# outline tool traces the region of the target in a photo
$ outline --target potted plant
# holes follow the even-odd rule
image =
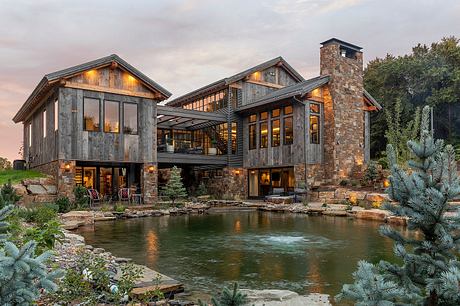
[[[211,141],[211,145],[208,149],[208,155],[216,155],[217,153],[217,148],[215,146],[217,142],[214,137]]]

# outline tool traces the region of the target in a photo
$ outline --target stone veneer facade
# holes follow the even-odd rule
[[[355,51],[352,58],[346,57],[341,55],[341,46],[338,42],[334,41],[323,45],[320,51],[320,75],[329,75],[331,79],[326,88],[324,96],[325,138],[324,148],[325,158],[325,178],[331,180],[332,183],[337,183],[343,178],[348,178],[353,177],[356,170],[362,167],[364,160],[364,111],[363,94],[364,90],[363,83],[363,61],[362,52]]]
[[[207,181],[206,186],[209,192],[219,198],[228,199],[234,199],[238,200],[247,198],[248,192],[248,170],[243,168],[235,168],[227,167],[223,169],[222,177],[215,177]]]

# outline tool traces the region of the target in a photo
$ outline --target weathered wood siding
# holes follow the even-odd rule
[[[370,113],[366,111],[364,113],[364,159],[365,163],[369,162],[370,160]]]
[[[24,151],[24,159],[33,167],[48,163],[57,159],[57,137],[58,131],[54,131],[54,103],[57,98],[57,90],[52,90],[43,100],[40,105],[24,123],[24,135],[23,139]],[[44,135],[43,126],[44,122],[43,113],[46,109],[46,138]],[[31,124],[32,130],[31,145],[29,148],[29,124]]]
[[[297,102],[293,101],[293,144],[289,145],[285,145],[283,140],[284,136],[284,123],[281,116],[280,124],[281,134],[281,145],[277,147],[271,147],[271,127],[269,124],[268,137],[269,141],[268,148],[260,148],[260,125],[256,123],[256,131],[257,137],[255,149],[249,150],[249,126],[248,117],[243,118],[243,166],[247,168],[261,168],[266,167],[289,166],[305,162],[305,105]],[[268,122],[271,122],[271,114],[269,113]]]
[[[60,88],[59,95],[59,99],[61,107],[60,111],[59,134],[59,159],[71,160],[100,161],[134,162],[156,162],[156,101],[150,99],[100,92],[89,91],[80,89],[66,88]],[[111,133],[103,132],[102,128],[104,124],[103,107],[104,100],[116,101],[120,103],[120,127],[122,128],[123,117],[123,102],[137,103],[138,107],[138,135],[124,134],[121,128],[119,133]],[[83,120],[83,102],[84,98],[94,98],[100,100],[100,121],[101,131],[84,131]]]
[[[278,89],[278,88],[268,86],[264,85],[251,83],[243,80],[238,82],[242,89],[242,105],[246,105],[251,103],[260,98]],[[274,66],[261,71],[261,81],[278,85],[285,86],[289,86],[294,84],[298,82],[285,70],[281,67]]]

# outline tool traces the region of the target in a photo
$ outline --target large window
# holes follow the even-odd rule
[[[43,137],[45,138],[47,135],[47,113],[46,108],[43,112],[42,120],[43,124]]]
[[[58,100],[55,100],[54,105],[54,130],[57,131],[58,129],[58,120],[59,116],[58,105]]]
[[[29,148],[32,147],[32,125],[33,124],[29,123],[28,128],[28,144]]]
[[[202,111],[208,112],[212,112],[221,109],[226,108],[228,104],[227,97],[227,90],[222,90],[217,92],[216,92],[206,96],[187,103],[182,105],[182,108],[186,109]]]
[[[261,122],[260,125],[260,148],[267,148],[268,146],[268,123],[266,122]]]
[[[284,133],[284,144],[287,145],[291,145],[293,142],[293,118],[291,115],[290,117],[286,117],[283,119]]]
[[[100,129],[100,102],[98,99],[88,98],[84,98],[84,130],[89,131],[99,131]]]
[[[272,147],[276,147],[280,145],[280,120],[278,119],[276,119],[271,121],[271,143]]]
[[[137,134],[138,132],[138,115],[137,104],[131,103],[123,103],[123,132],[126,134]]]
[[[310,111],[309,122],[310,128],[309,126],[310,142],[312,144],[320,144],[320,105],[315,103],[310,103]]]
[[[119,102],[113,101],[104,101],[104,132],[108,132],[117,133],[119,132]]]
[[[250,125],[249,126],[249,150],[256,149],[256,130],[256,125],[254,124]]]
[[[237,148],[237,124],[236,122],[232,122],[231,127],[231,139],[232,143],[231,144],[232,154],[236,154]]]

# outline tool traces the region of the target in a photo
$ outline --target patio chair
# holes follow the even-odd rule
[[[90,201],[90,207],[91,207],[96,203],[100,203],[101,201],[101,197],[99,193],[96,189],[87,189]]]
[[[131,201],[131,193],[129,188],[120,188],[118,194],[118,200],[121,201],[128,201],[128,205]]]

